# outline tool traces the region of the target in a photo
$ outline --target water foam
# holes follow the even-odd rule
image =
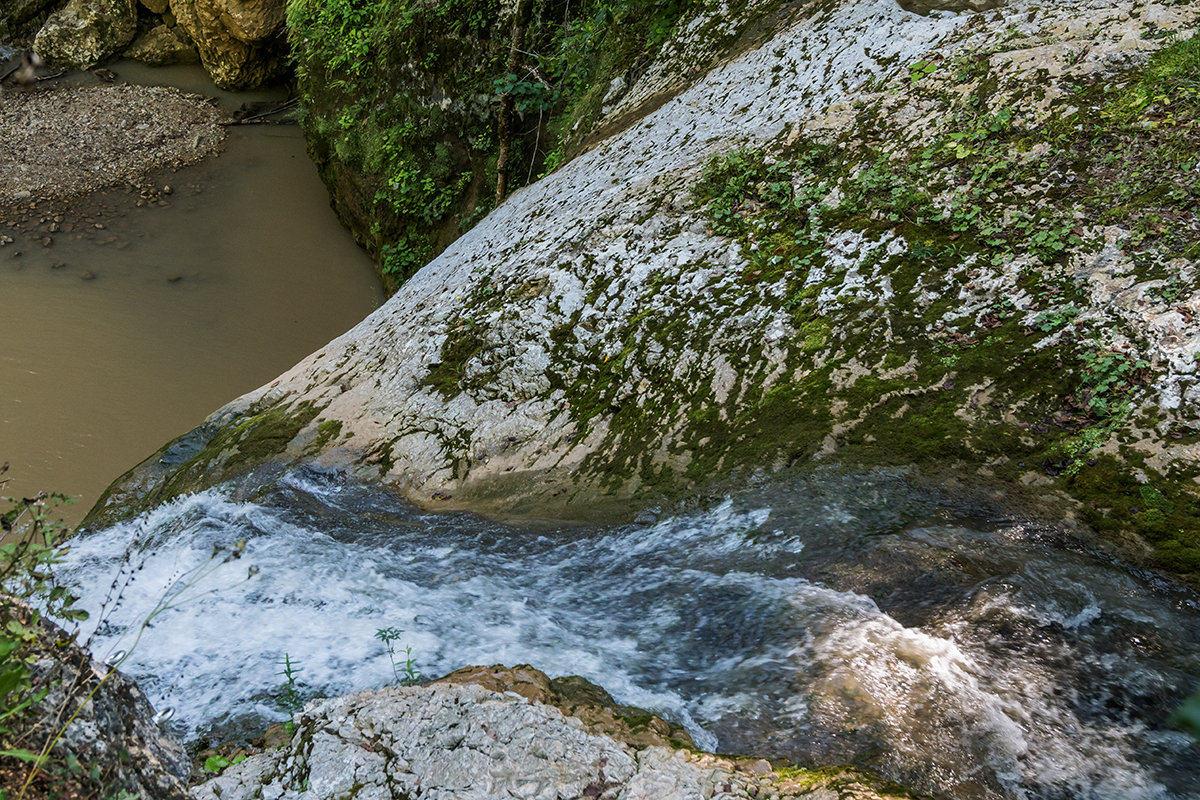
[[[854,759],[946,797],[1121,797],[1149,800],[1188,796],[1167,789],[1138,759],[1189,746],[1179,735],[1151,729],[1142,715],[1088,714],[1068,671],[1078,664],[1111,695],[1121,682],[1168,684],[1178,675],[1149,663],[1107,664],[1104,652],[1077,650],[1113,619],[1161,618],[1163,601],[1139,595],[1124,605],[1089,591],[1086,570],[1069,558],[1056,575],[1052,560],[1022,557],[1026,582],[983,581],[958,608],[918,628],[903,626],[865,594],[834,589],[805,577],[808,542],[824,535],[808,514],[726,501],[707,511],[664,520],[652,525],[524,531],[461,514],[427,515],[385,496],[302,471],[258,503],[234,502],[217,489],[181,499],[76,543],[63,571],[81,587],[85,607],[100,607],[116,564],[128,554],[135,578],[99,628],[94,648],[100,655],[127,647],[169,583],[209,562],[215,548],[247,540],[244,557],[221,565],[191,591],[204,596],[158,615],[126,664],[158,706],[170,705],[191,737],[279,718],[280,660],[286,652],[311,692],[331,695],[388,684],[395,678],[376,630],[397,627],[425,675],[437,675],[469,663],[531,663],[553,675],[580,674],[606,687],[620,702],[646,707],[684,724],[701,747],[838,761]],[[996,559],[996,537],[954,525],[893,531],[907,545],[951,549],[967,560]],[[1037,634],[1000,641],[1015,625]]]

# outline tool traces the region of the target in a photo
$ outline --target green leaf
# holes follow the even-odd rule
[[[0,756],[12,757],[22,761],[31,762],[37,762],[41,756],[30,751],[22,749],[16,749],[14,750],[0,750]]]
[[[0,673],[0,700],[3,700],[17,688],[28,673],[25,667],[21,666],[14,669]]]
[[[216,774],[220,774],[220,772],[230,765],[230,761],[224,757],[219,755],[208,756],[204,763],[204,771]]]

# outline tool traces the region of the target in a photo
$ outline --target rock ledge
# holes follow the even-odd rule
[[[299,716],[291,744],[250,758],[229,768],[224,774],[193,789],[193,800],[216,800],[354,798],[361,800],[478,800],[489,798],[648,800],[691,800],[695,798],[801,798],[876,800],[909,796],[853,770],[777,769],[765,760],[718,756],[664,743],[667,725],[653,716],[641,736],[630,738],[628,724],[584,723],[581,716],[596,719],[596,710],[608,695],[594,686],[597,704],[569,691],[587,684],[581,679],[552,680],[528,666],[510,669],[470,667],[424,687],[394,687],[310,703]],[[579,717],[529,697],[575,704]]]

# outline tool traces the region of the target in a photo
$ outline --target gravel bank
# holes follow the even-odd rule
[[[67,86],[38,91],[6,91],[0,98],[0,205],[12,205],[49,199],[64,199],[122,183],[133,183],[152,170],[187,165],[217,152],[225,139],[224,113],[204,96],[185,93],[172,88],[121,84],[81,87]]]

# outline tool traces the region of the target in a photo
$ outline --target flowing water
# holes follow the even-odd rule
[[[946,798],[1067,798],[1183,800],[1200,796],[1200,747],[1165,720],[1200,681],[1200,613],[1194,596],[1151,583],[1095,556],[1063,548],[1052,531],[984,515],[914,491],[899,475],[813,476],[753,489],[696,511],[626,525],[537,527],[504,525],[468,515],[425,513],[388,494],[314,471],[293,472],[257,502],[234,501],[219,488],[177,500],[142,517],[79,539],[64,570],[84,591],[84,607],[99,608],[115,584],[93,647],[101,655],[128,648],[172,580],[211,571],[184,594],[198,596],[156,616],[126,663],[158,706],[174,706],[181,731],[195,740],[234,735],[279,717],[280,658],[299,662],[299,679],[311,693],[343,693],[395,681],[377,630],[397,627],[423,673],[434,676],[471,663],[532,663],[553,675],[580,674],[608,688],[620,702],[647,707],[683,724],[703,747],[821,763],[856,762]],[[245,539],[245,555],[226,564],[213,552]]]
[[[230,400],[266,382],[365,317],[383,298],[371,262],[337,221],[296,126],[232,126],[224,153],[199,165],[154,177],[158,186],[171,185],[171,193],[146,202],[123,186],[81,201],[56,232],[12,233],[15,243],[0,248],[0,461],[12,463],[2,495],[28,495],[38,490],[63,492],[80,499],[64,513],[69,523],[80,519],[108,482]],[[167,83],[221,98],[228,105],[277,98],[279,94],[231,95],[218,91],[197,67],[154,69],[117,63],[119,77],[146,83]]]

